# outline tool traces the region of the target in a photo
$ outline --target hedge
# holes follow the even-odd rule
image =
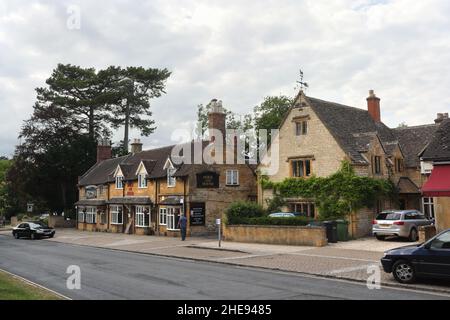
[[[244,217],[228,217],[227,225],[266,225],[289,226],[305,226],[314,220],[306,217],[291,217],[293,218],[288,217],[282,218],[284,217],[273,217],[264,216],[262,217],[256,217],[252,218]]]

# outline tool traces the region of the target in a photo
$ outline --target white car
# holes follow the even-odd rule
[[[272,218],[285,217],[294,217],[296,216],[292,213],[288,213],[281,212],[277,213],[273,213],[268,216]]]

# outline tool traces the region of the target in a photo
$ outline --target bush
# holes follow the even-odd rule
[[[282,217],[277,218],[273,218],[266,216],[260,217],[248,218],[244,217],[240,218],[233,218],[232,221],[228,221],[230,225],[267,225],[288,226],[305,226],[309,224],[312,220],[311,218],[303,217],[282,218]]]
[[[236,219],[246,218],[250,218],[263,217],[265,214],[265,210],[259,205],[253,202],[246,202],[242,201],[240,202],[236,202],[230,205],[230,207],[226,210],[227,220],[228,223],[233,224]]]

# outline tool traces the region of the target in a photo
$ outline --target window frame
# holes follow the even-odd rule
[[[135,209],[135,226],[137,227],[146,228],[144,227],[149,227],[151,222],[150,211],[150,207],[148,206],[136,206]],[[145,215],[147,215],[149,216],[148,221],[148,223],[146,223],[146,219]],[[145,213],[146,210],[148,210],[148,213]]]
[[[176,177],[174,177],[174,175],[176,171],[176,169],[172,168],[168,167],[170,168],[167,168],[167,187],[171,188],[175,188],[176,186]],[[172,182],[174,183],[171,183]]]
[[[312,176],[312,171],[313,173],[312,166],[313,168],[312,163],[313,159],[307,158],[300,158],[296,159],[291,159],[290,161],[290,165],[291,177],[298,178],[307,178]],[[298,163],[301,162],[302,164],[300,168],[297,164],[297,167],[296,165],[294,170],[294,163]],[[308,168],[310,170],[307,170],[307,166]],[[306,172],[309,171],[309,174]],[[297,172],[297,175],[294,174]],[[308,167],[307,163],[309,163]]]
[[[176,218],[177,216],[176,210],[179,210],[179,217],[181,217],[182,211],[181,207],[175,207],[168,207],[167,214],[167,222],[166,226],[167,230],[174,231],[178,231],[181,229],[178,229],[178,222]]]
[[[395,161],[395,169],[397,173],[400,173],[404,171],[404,160],[401,158],[396,158]]]
[[[159,210],[159,225],[167,226],[167,216],[168,208],[166,207],[160,207]]]
[[[295,122],[295,132],[296,136],[308,135],[308,121],[306,120],[298,120],[296,121]]]
[[[238,186],[240,185],[239,176],[239,170],[237,169],[227,169],[226,172],[226,186]]]
[[[146,174],[144,173],[142,173],[138,175],[138,188],[140,189],[144,189],[148,187],[148,183]]]
[[[111,224],[114,225],[123,225],[123,206],[119,205],[113,205],[110,207],[111,217]],[[117,222],[119,221],[119,212],[121,216],[121,222]],[[116,215],[117,219],[113,219]],[[113,210],[116,209],[118,210]]]
[[[97,222],[97,212],[96,207],[86,207],[85,222],[89,224],[96,224]]]
[[[123,181],[124,177],[122,176],[116,176],[115,181],[115,188],[118,190],[123,190],[124,188],[124,183]]]
[[[427,218],[431,219],[435,219],[436,215],[435,209],[435,205],[434,198],[432,197],[423,197],[422,200],[422,205],[423,209],[422,211]],[[427,211],[427,207],[428,209],[430,211]]]
[[[373,155],[373,174],[376,175],[381,175],[383,174],[382,165],[381,166],[382,160],[382,156],[375,155],[374,157]]]
[[[78,217],[77,215],[78,222],[83,223],[85,222],[85,214],[83,210],[85,209],[83,208],[79,208],[78,211]],[[80,218],[81,216],[81,220]]]

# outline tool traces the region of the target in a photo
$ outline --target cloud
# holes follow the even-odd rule
[[[410,125],[431,123],[438,112],[449,112],[450,100],[447,89],[450,85],[450,22],[445,15],[450,9],[450,3],[445,0],[415,1],[400,0],[384,1],[365,0],[309,1],[287,0],[238,1],[142,0],[89,1],[85,0],[59,1],[23,1],[3,0],[0,6],[0,118],[0,154],[12,154],[22,121],[30,116],[35,97],[34,88],[43,85],[57,63],[69,63],[90,67],[103,68],[109,65],[141,65],[147,67],[169,68],[173,73],[167,85],[167,95],[151,102],[158,129],[152,136],[143,139],[145,146],[157,146],[170,144],[171,133],[178,128],[189,128],[196,118],[196,106],[201,103],[206,104],[213,98],[222,99],[227,107],[238,113],[247,113],[267,95],[278,94],[293,95],[299,67],[303,69],[310,88],[307,93],[312,96],[364,108],[368,90],[373,88],[382,99],[382,116],[385,123],[393,127],[403,121]],[[68,5],[77,5],[81,10],[81,30],[69,30],[66,26]],[[115,138],[120,139],[120,131]]]

